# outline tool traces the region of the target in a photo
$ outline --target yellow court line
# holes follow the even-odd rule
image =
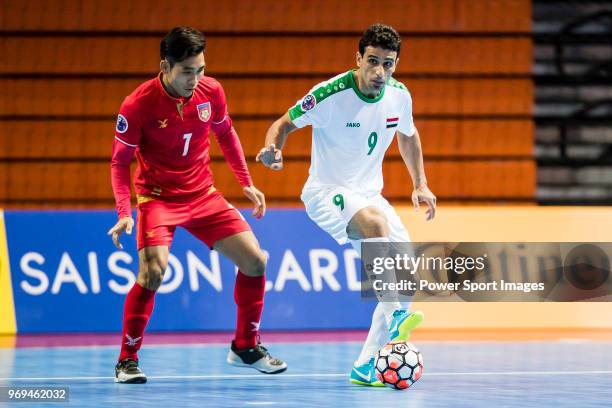
[[[16,334],[16,324],[14,302],[11,279],[10,268],[7,244],[4,217],[4,212],[0,209],[0,334]]]
[[[0,334],[0,349],[7,348],[15,348],[16,346],[16,335],[4,335]]]

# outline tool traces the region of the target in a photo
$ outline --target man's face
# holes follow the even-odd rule
[[[358,68],[357,73],[360,79],[360,84],[363,88],[362,90],[366,95],[375,97],[380,93],[385,84],[391,77],[395,70],[398,61],[397,52],[384,49],[379,47],[367,46],[363,56],[357,51],[357,64]]]
[[[163,74],[167,83],[173,92],[179,96],[184,97],[190,97],[200,80],[204,75],[205,63],[204,54],[202,53],[197,55],[176,63],[170,69],[170,64],[164,60],[161,64]]]

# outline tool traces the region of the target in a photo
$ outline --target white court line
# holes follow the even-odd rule
[[[147,376],[148,379],[182,379],[186,380],[203,379],[207,380],[216,379],[270,379],[270,376],[259,374],[221,374],[219,375],[183,375],[151,376]],[[16,378],[0,378],[0,381],[80,381],[103,380],[114,380],[114,377],[18,377]],[[326,373],[311,374],[305,373],[303,374],[281,374],[283,378],[287,378],[291,379],[296,378],[321,377],[328,377],[349,376],[345,373],[341,374],[333,373],[332,374]],[[274,375],[275,379],[280,375]]]
[[[286,373],[272,376],[273,377],[260,374],[232,374],[210,375],[185,375],[149,376],[148,379],[154,379],[197,380],[201,379],[205,380],[224,379],[268,379],[272,378],[285,379],[313,378],[328,377],[348,377],[348,373],[311,373],[291,374]],[[546,376],[569,375],[612,375],[612,370],[593,370],[591,371],[504,371],[494,372],[425,372],[425,376],[447,377],[460,376]],[[106,380],[113,380],[115,377],[16,377],[14,378],[0,378],[0,381],[83,381]]]
[[[610,340],[598,340],[574,338],[563,338],[551,340],[467,340],[463,341],[451,340],[427,340],[419,341],[418,344],[440,344],[444,345],[453,344],[465,345],[470,344],[506,344],[545,343],[610,343]],[[35,346],[13,347],[0,347],[0,352],[3,350],[20,350],[20,352],[28,350],[49,350],[68,349],[72,350],[77,349],[119,349],[118,345],[60,345],[58,346],[52,345],[50,346]],[[183,347],[200,348],[212,346],[213,347],[229,347],[228,342],[218,342],[191,343],[175,343],[153,344],[147,344],[145,349],[158,348],[168,348]],[[328,345],[331,343],[352,344],[357,344],[362,345],[363,341],[356,340],[318,341],[299,340],[297,341],[290,341],[268,342],[267,344],[271,346],[282,345],[282,346],[293,345]]]
[[[468,372],[426,373],[422,375],[433,376],[544,376],[551,375],[549,376],[566,375],[608,375],[612,374],[612,370],[593,370],[589,371],[515,371],[493,372]]]

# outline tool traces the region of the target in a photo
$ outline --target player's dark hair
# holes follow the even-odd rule
[[[362,56],[364,56],[366,46],[379,47],[388,50],[397,52],[397,56],[399,56],[400,52],[401,41],[400,36],[396,30],[390,26],[382,24],[373,24],[364,31],[359,43],[359,51]]]
[[[160,44],[160,55],[161,59],[167,59],[171,67],[176,63],[197,55],[205,50],[206,44],[205,36],[197,29],[190,27],[175,27],[164,37]]]

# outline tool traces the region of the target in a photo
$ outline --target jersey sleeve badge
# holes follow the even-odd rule
[[[307,94],[303,99],[301,104],[301,108],[304,112],[310,110],[314,108],[316,104],[316,99],[314,95],[312,94]]]
[[[121,134],[125,133],[128,129],[128,122],[126,118],[121,114],[119,114],[117,118],[116,129],[117,132]]]
[[[201,121],[206,122],[210,119],[211,115],[211,103],[209,102],[204,102],[206,103],[198,104],[197,106],[198,116]]]

